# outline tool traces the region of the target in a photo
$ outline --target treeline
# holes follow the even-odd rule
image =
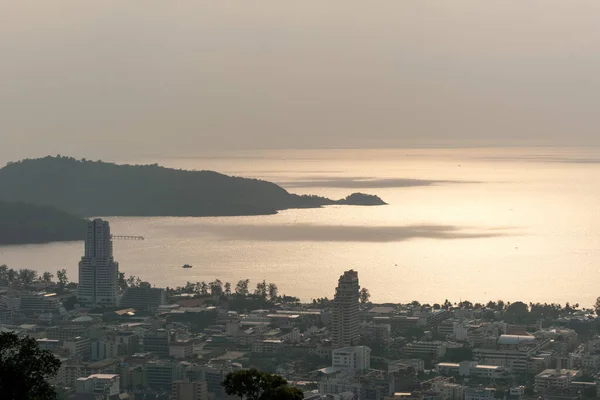
[[[495,319],[498,312],[501,319],[508,323],[519,324],[532,324],[543,319],[557,319],[563,316],[571,315],[577,312],[581,312],[590,316],[593,314],[600,315],[600,298],[598,298],[594,308],[581,308],[578,303],[572,304],[568,302],[563,305],[559,303],[549,303],[533,302],[527,303],[519,301],[513,302],[501,300],[494,301],[490,301],[486,303],[474,303],[466,300],[456,303],[452,303],[447,300],[441,304],[421,304],[417,300],[408,304],[422,309],[447,310],[458,308],[468,310],[479,310],[482,314],[482,318],[487,319]]]
[[[371,295],[369,290],[368,289],[364,287],[360,289],[359,294],[359,299],[360,303],[365,304],[369,303]],[[329,306],[331,301],[329,298],[326,297],[322,298],[312,299],[312,302],[313,306],[317,307],[321,307],[321,308]]]
[[[37,271],[30,269],[20,269],[16,270],[8,267],[8,266],[4,264],[0,266],[0,285],[18,288],[27,288],[37,283],[49,285],[56,283],[60,287],[64,288],[69,285],[69,281],[66,269],[61,269],[56,272],[56,281],[53,280],[55,275],[47,271],[38,276]]]
[[[293,296],[279,295],[279,289],[275,283],[269,283],[264,280],[256,284],[255,288],[251,291],[249,279],[239,280],[235,287],[229,282],[224,282],[219,279],[209,282],[202,281],[194,283],[189,280],[185,286],[179,286],[175,288],[171,288],[167,287],[167,293],[170,295],[191,294],[203,297],[207,296],[218,297],[245,298],[257,298],[272,302],[299,303],[299,298]]]

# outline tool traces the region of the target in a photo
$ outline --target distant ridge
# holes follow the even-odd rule
[[[0,170],[0,200],[25,202],[53,207],[78,216],[215,216],[264,215],[291,208],[311,208],[334,204],[369,205],[381,205],[386,204],[379,197],[357,193],[338,201],[316,196],[302,196],[291,194],[276,184],[261,180],[227,176],[213,171],[191,171],[166,168],[158,165],[120,165],[99,161],[77,160],[70,157],[49,157],[25,160],[8,164]]]

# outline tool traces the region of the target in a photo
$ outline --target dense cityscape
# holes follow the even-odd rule
[[[308,399],[355,400],[412,399],[416,400],[554,399],[595,398],[600,390],[600,329],[595,310],[566,305],[496,301],[480,304],[462,300],[456,304],[448,300],[441,304],[372,304],[368,289],[360,287],[358,271],[347,270],[332,287],[333,299],[320,298],[304,305],[296,297],[279,295],[276,283],[240,281],[234,284],[220,281],[189,283],[178,288],[161,288],[133,276],[125,277],[114,257],[109,222],[98,219],[89,222],[77,283],[70,281],[64,270],[40,274],[26,269],[16,271],[3,264],[0,268],[0,332],[35,338],[38,348],[52,352],[61,365],[50,381],[61,399],[103,400],[126,399],[195,400],[237,398],[229,395],[222,383],[230,373],[251,368],[281,376]]]
[[[1,0],[0,6],[0,400],[573,400],[600,398],[600,1],[539,0],[535,1],[213,1]]]

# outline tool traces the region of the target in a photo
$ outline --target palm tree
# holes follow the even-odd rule
[[[202,281],[200,285],[200,292],[202,296],[206,296],[208,293],[208,286],[206,282],[204,281]]]
[[[45,284],[49,284],[52,282],[53,274],[47,271],[45,272],[44,272],[41,278],[42,282],[47,283]]]
[[[219,296],[223,293],[223,289],[222,282],[218,279],[208,284],[210,285],[209,286],[210,290],[212,296]]]
[[[269,298],[271,301],[275,301],[277,299],[278,295],[278,289],[277,285],[273,283],[270,283],[269,282],[267,290],[268,289]]]

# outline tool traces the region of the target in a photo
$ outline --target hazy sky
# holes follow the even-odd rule
[[[223,149],[332,147],[374,147],[440,144],[600,144],[600,2],[555,0],[387,1],[231,1],[15,0],[0,2],[0,154],[11,158],[56,153],[84,156],[122,157],[153,155],[191,155]]]

